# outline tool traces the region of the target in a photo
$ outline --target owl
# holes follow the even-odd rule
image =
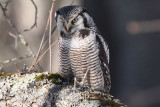
[[[88,11],[83,7],[75,5],[71,5],[73,6],[66,6],[61,8],[57,10],[55,14],[55,18],[57,25],[57,27],[60,32],[60,36],[58,46],[58,60],[59,62],[58,67],[58,71],[61,76],[68,78],[72,78],[73,75],[76,78],[78,82],[81,82],[85,76],[83,85],[102,92],[109,93],[111,85],[109,66],[109,52],[108,45],[100,34],[91,16],[90,16]]]

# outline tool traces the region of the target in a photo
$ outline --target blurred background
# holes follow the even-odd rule
[[[87,8],[94,20],[98,27],[98,28],[108,43],[110,50],[110,68],[112,80],[111,94],[116,98],[118,98],[130,107],[160,107],[160,5],[159,7],[160,1],[158,0],[104,0],[75,0],[74,4],[78,4],[83,6]],[[28,50],[20,43],[20,40],[18,40],[18,46],[19,47],[15,48],[15,41],[13,37],[9,36],[8,32],[15,33],[11,27],[8,24],[2,13],[0,9],[0,62],[7,60],[11,58],[23,56],[28,54]],[[7,10],[7,13],[13,22],[21,32],[24,29],[29,28],[34,22],[34,15],[35,10],[33,5],[30,0],[11,0]],[[35,28],[30,31],[23,33],[25,39],[33,49],[34,53],[37,53],[45,28],[49,14],[49,10],[51,6],[51,0],[34,0],[38,8],[37,28]],[[5,64],[1,72],[17,72],[16,68],[15,63],[21,68],[23,68],[23,64],[30,66],[34,58],[26,58],[28,59],[21,60],[7,64]],[[56,0],[54,7],[54,11],[63,6],[70,5],[73,0]],[[49,71],[49,59],[48,54],[41,60],[40,64],[44,72],[45,71]],[[52,48],[53,54],[53,72],[57,72],[57,67],[56,52],[57,44]],[[59,37],[59,32],[56,30],[53,36],[53,42]],[[55,22],[53,19],[53,26],[55,26]],[[0,0],[1,2],[7,0]]]

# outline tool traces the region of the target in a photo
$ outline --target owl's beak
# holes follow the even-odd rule
[[[66,30],[68,31],[69,30],[69,26],[67,24],[66,26]]]

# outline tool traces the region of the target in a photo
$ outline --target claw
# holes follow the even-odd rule
[[[76,89],[77,83],[78,82],[75,76],[74,81],[74,89]]]
[[[74,88],[75,90],[77,86],[77,82],[79,86],[80,84],[80,87],[83,87],[84,86],[84,82],[86,78],[89,71],[90,70],[87,70],[81,82],[78,82],[75,76],[74,81]]]
[[[84,85],[84,82],[86,78],[89,71],[89,70],[88,68],[81,82],[80,81],[80,85],[84,86],[82,85]]]

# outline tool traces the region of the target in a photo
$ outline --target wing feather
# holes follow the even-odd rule
[[[107,44],[101,35],[96,35],[96,39],[98,43],[99,49],[99,57],[102,71],[103,71],[104,78],[105,84],[105,89],[108,93],[109,92],[111,85],[111,81],[109,67],[109,49]]]

